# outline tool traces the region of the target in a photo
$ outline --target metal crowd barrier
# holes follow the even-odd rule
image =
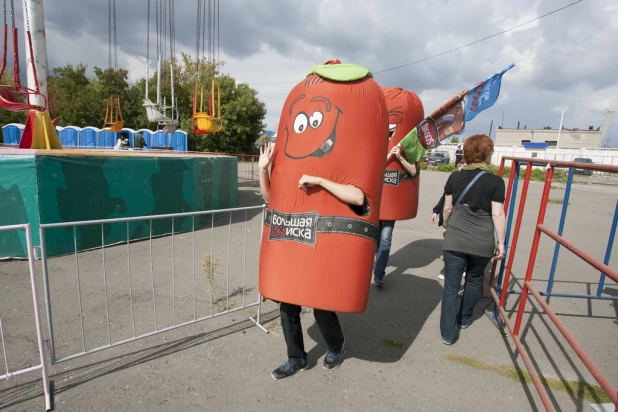
[[[30,225],[28,224],[5,226],[0,227],[0,231],[23,231],[25,235],[28,252],[28,262],[32,296],[32,301],[37,338],[37,342],[39,357],[39,364],[31,367],[18,370],[11,370],[9,359],[6,348],[6,340],[4,330],[4,326],[1,313],[0,315],[0,338],[2,342],[2,349],[4,361],[4,374],[0,375],[0,380],[5,379],[31,372],[40,370],[42,377],[46,411],[51,411],[51,394],[45,356],[45,351],[39,311],[38,298],[35,273],[35,252],[33,248]]]
[[[250,211],[261,212],[260,236],[264,221],[265,204],[261,206],[183,213],[87,221],[47,224],[42,224],[40,228],[41,250],[45,300],[49,335],[50,358],[52,364],[63,362],[165,332],[253,307],[257,307],[257,317],[250,317],[251,321],[265,332],[268,332],[260,323],[262,298],[258,291],[256,300],[249,303],[245,302],[245,282],[247,243],[246,239],[248,215]],[[79,311],[78,315],[81,335],[81,351],[62,357],[57,357],[57,337],[54,330],[52,297],[50,293],[50,267],[46,244],[46,235],[49,230],[60,228],[72,228],[74,237],[75,281]],[[212,259],[213,251],[215,221],[229,217],[228,224],[225,306],[223,310],[217,313],[213,312],[213,298],[212,287],[210,291],[210,313],[205,316],[197,316],[196,301],[195,235],[196,231],[195,221],[198,216],[210,215],[210,254]],[[101,225],[101,256],[103,260],[102,270],[100,274],[105,300],[105,316],[107,343],[93,347],[88,346],[84,324],[84,310],[82,284],[77,242],[77,227],[91,225]],[[127,239],[127,256],[126,275],[128,282],[128,291],[130,303],[130,326],[132,337],[115,341],[112,337],[110,321],[110,303],[111,297],[109,276],[106,266],[105,252],[115,246],[105,246],[103,226],[114,223],[126,223]],[[150,264],[151,285],[154,325],[149,331],[141,334],[136,333],[136,321],[134,311],[134,301],[133,270],[131,264],[131,244],[129,228],[129,222],[149,222],[150,230],[149,242]],[[160,329],[157,322],[157,298],[155,278],[153,266],[153,237],[152,224],[154,220],[171,219],[172,223],[171,243],[172,263],[172,325]],[[176,218],[191,218],[192,226],[190,233],[192,237],[192,254],[193,258],[192,277],[193,319],[182,322],[177,322],[176,311],[176,277],[175,264],[176,260],[174,242],[174,222]],[[230,244],[232,225],[232,214],[244,212],[244,233],[242,287],[242,305],[230,308]],[[63,274],[69,276],[68,272]]]

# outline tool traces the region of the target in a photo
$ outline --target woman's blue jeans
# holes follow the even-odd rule
[[[445,269],[444,274],[445,278],[441,311],[440,328],[442,338],[449,342],[455,342],[458,338],[458,325],[467,325],[471,323],[474,309],[479,297],[485,269],[491,259],[490,257],[484,257],[449,251],[443,251]],[[466,271],[466,280],[464,288],[464,293],[460,305],[458,302],[458,294],[461,283],[464,270]]]
[[[374,282],[379,283],[383,280],[390,253],[392,237],[392,233],[394,229],[395,221],[385,220],[380,220],[379,223],[380,236],[378,240],[376,251],[376,258],[374,264]]]

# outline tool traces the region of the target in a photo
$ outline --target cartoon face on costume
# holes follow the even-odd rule
[[[389,149],[397,144],[415,127],[423,120],[424,112],[423,106],[420,100],[416,94],[398,87],[392,88],[383,87],[382,89],[386,99],[388,109],[389,123]]]
[[[332,104],[331,100],[319,94],[320,87],[315,87],[315,92],[311,93],[311,86],[318,86],[325,81],[315,75],[308,78],[305,83],[306,90],[291,101],[287,111],[288,115],[285,126],[285,143],[284,152],[287,157],[294,159],[301,159],[309,157],[324,157],[331,153],[336,143],[337,131],[337,125],[342,112],[338,106]]]
[[[403,115],[402,106],[395,106],[397,107],[390,108],[388,113],[389,119],[389,141],[393,138],[396,132],[397,126],[401,125],[403,121]]]

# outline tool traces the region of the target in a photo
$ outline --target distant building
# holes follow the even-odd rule
[[[495,135],[495,145],[514,146],[521,146],[527,143],[547,143],[547,147],[578,148],[598,148],[601,146],[602,134],[601,130],[594,130],[591,126],[588,130],[570,129],[563,129],[560,134],[558,142],[559,129],[511,129],[497,128]]]

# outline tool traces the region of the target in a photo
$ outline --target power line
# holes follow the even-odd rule
[[[574,2],[533,19],[523,23],[502,31],[469,43],[444,52],[423,58],[412,62],[397,66],[377,71],[371,71],[374,75],[398,69],[416,64],[465,48],[503,34],[534,22],[580,3],[585,0],[578,0]],[[295,81],[293,82],[284,82],[262,83],[252,83],[251,86],[266,85],[295,84],[299,82]]]
[[[398,66],[391,68],[378,71],[372,73],[376,74],[383,73],[416,64],[425,61],[459,50],[503,34],[539,20],[543,18],[563,10],[583,1],[584,0],[579,0],[570,4],[545,14],[521,24],[483,38],[456,48],[434,55],[409,63]]]

